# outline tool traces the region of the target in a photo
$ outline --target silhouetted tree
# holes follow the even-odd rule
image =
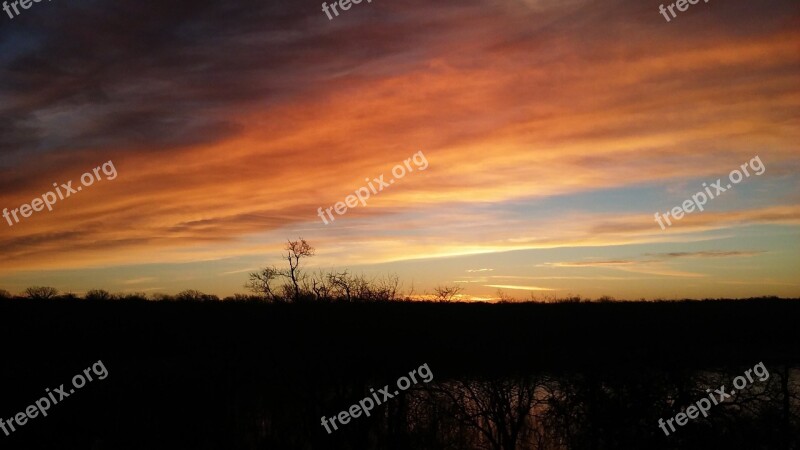
[[[398,291],[400,284],[398,275],[394,274],[390,274],[385,277],[378,280],[373,289],[375,300],[384,301],[392,301],[397,299]]]
[[[101,301],[110,300],[114,297],[107,291],[101,289],[99,290],[91,290],[87,291],[84,297],[87,300],[97,300]]]
[[[301,258],[312,257],[315,253],[315,249],[306,242],[302,237],[297,241],[288,241],[285,250],[288,252],[282,256],[288,261],[289,265],[288,277],[290,278],[294,289],[294,298],[295,302],[301,298],[299,281],[302,277],[302,273],[299,267]]]
[[[500,302],[510,302],[514,301],[514,298],[501,289],[496,290],[496,295],[497,295]]]
[[[281,271],[274,266],[265,268],[258,272],[249,273],[249,280],[245,285],[246,288],[257,294],[265,297],[270,300],[276,301],[276,294],[272,285],[275,280],[282,275]]]
[[[179,292],[175,297],[176,300],[181,301],[219,301],[218,296],[206,294],[202,292],[195,290],[190,289]]]
[[[529,440],[530,434],[533,429],[534,407],[537,403],[544,403],[544,398],[537,402],[537,384],[530,377],[509,377],[489,380],[472,380],[454,381],[440,385],[434,390],[450,400],[455,407],[456,417],[465,424],[479,431],[493,450],[517,450],[519,444]],[[531,448],[527,444],[521,448]]]
[[[352,276],[346,270],[340,273],[329,273],[327,278],[333,292],[339,297],[349,302],[353,300],[354,281]]]
[[[369,280],[368,281],[362,273],[361,275],[353,277],[354,299],[360,301],[369,301],[373,300],[374,294],[373,289]]]
[[[29,298],[38,300],[55,298],[58,294],[58,290],[52,287],[47,287],[36,286],[32,287],[28,287],[25,291],[25,295]]]
[[[281,301],[288,301],[294,298],[295,292],[294,287],[290,284],[287,283],[282,285],[280,289],[282,292],[280,296],[275,297]]]
[[[243,302],[258,302],[263,301],[264,297],[260,295],[249,295],[236,293],[232,296],[225,297],[222,301]]]
[[[8,299],[12,298],[12,294],[8,291],[4,289],[0,289],[0,299]]]
[[[445,302],[449,302],[453,300],[453,298],[464,289],[460,286],[454,285],[456,286],[438,286],[434,288],[434,292],[436,296],[437,301]]]
[[[308,288],[307,280],[300,267],[302,258],[314,256],[316,250],[302,238],[296,241],[288,241],[285,247],[286,253],[280,256],[288,261],[289,265],[288,269],[281,270],[273,266],[262,269],[258,272],[250,273],[250,280],[244,285],[253,292],[262,295],[274,301],[292,300],[299,301],[305,298],[309,298],[313,295]],[[279,277],[284,277],[289,283],[279,287],[276,294],[276,288],[271,284]]]
[[[113,295],[113,298],[120,300],[131,301],[147,301],[148,297],[146,293],[140,292],[133,292],[129,293],[118,293]],[[155,298],[156,293],[152,298]]]
[[[331,291],[331,286],[326,275],[320,270],[312,277],[311,284],[312,282],[311,288],[317,300],[325,300],[330,299]]]

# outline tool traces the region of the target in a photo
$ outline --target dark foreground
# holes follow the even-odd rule
[[[796,449],[800,444],[800,300],[759,299],[744,301],[671,302],[667,303],[467,304],[402,303],[281,305],[225,302],[133,302],[0,300],[0,333],[4,363],[0,364],[0,418],[7,420],[52,391],[101,359],[109,376],[90,382],[48,410],[48,416],[32,418],[7,436],[0,431],[0,448],[41,449],[228,449],[422,449]],[[395,380],[426,363],[434,379],[419,383],[328,435],[320,418],[334,416],[386,385],[396,391]],[[723,385],[730,391],[733,379],[762,361],[769,375],[763,382],[757,377],[734,396],[666,436],[658,425]]]

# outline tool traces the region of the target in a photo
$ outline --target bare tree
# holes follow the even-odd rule
[[[316,250],[302,238],[300,237],[298,241],[288,241],[285,250],[288,252],[282,256],[289,262],[289,270],[288,275],[292,283],[294,290],[294,300],[296,301],[300,299],[300,288],[299,281],[303,275],[299,268],[301,259],[304,258],[314,256]]]
[[[249,273],[249,280],[244,286],[256,294],[262,295],[273,301],[285,301],[291,299],[298,302],[305,296],[309,296],[312,289],[317,293],[318,288],[325,290],[318,282],[325,280],[318,280],[309,287],[308,279],[300,268],[302,258],[314,256],[315,250],[309,243],[302,238],[296,241],[288,241],[285,247],[286,253],[280,256],[289,262],[288,269],[282,270],[273,266],[262,269],[258,272]],[[278,287],[274,286],[273,282],[280,277],[286,278],[288,283]]]
[[[0,289],[0,299],[8,299],[12,298],[12,294],[8,291],[4,289]]]
[[[376,289],[380,300],[388,301],[392,301],[397,299],[399,283],[399,278],[397,274],[386,275],[386,278],[381,278],[377,285]]]
[[[503,303],[511,302],[514,301],[514,298],[501,289],[498,289],[497,292],[498,300]]]
[[[353,281],[353,277],[349,275],[347,269],[341,273],[329,273],[327,277],[330,285],[339,298],[345,298],[348,302],[352,301]]]
[[[412,281],[410,289],[408,293],[404,295],[404,300],[408,301],[413,299],[413,298],[415,294],[415,287],[413,281]]]
[[[460,286],[455,285],[453,286],[438,286],[434,288],[434,292],[436,296],[436,300],[443,302],[448,302],[452,301],[454,297],[460,293],[464,289]]]
[[[249,273],[249,280],[244,286],[256,294],[262,295],[275,302],[276,296],[272,284],[278,277],[283,275],[280,270],[273,266],[265,268],[258,272]]]
[[[547,399],[537,394],[538,381],[525,377],[514,377],[494,380],[466,380],[447,383],[431,389],[449,400],[455,408],[455,417],[466,425],[480,432],[491,450],[517,450],[520,446],[531,448],[529,442],[536,418],[535,411],[536,404],[545,404]]]
[[[352,277],[352,287],[354,291],[354,299],[362,301],[372,301],[376,299],[374,290],[371,284],[373,280],[368,280],[364,274]]]
[[[321,300],[330,298],[331,292],[331,286],[328,280],[328,278],[322,270],[319,270],[312,278],[312,284],[311,288],[314,293],[317,300]]]
[[[276,298],[284,299],[282,301],[287,301],[290,299],[294,298],[295,292],[294,288],[290,283],[286,283],[281,285],[280,289],[282,292]]]
[[[33,299],[41,300],[42,299],[50,299],[56,297],[58,294],[58,290],[54,288],[50,287],[46,287],[34,286],[35,287],[30,287],[25,290],[25,293],[28,298]]]

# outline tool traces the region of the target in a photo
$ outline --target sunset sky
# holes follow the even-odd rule
[[[318,1],[245,1],[54,0],[36,3],[12,19],[0,11],[0,208],[15,209],[70,179],[76,187],[82,174],[112,160],[119,176],[99,182],[12,226],[0,218],[0,287],[16,294],[35,284],[80,294],[95,287],[115,292],[171,293],[191,288],[222,296],[246,292],[247,272],[276,263],[287,239],[305,238],[318,250],[308,269],[346,268],[369,275],[397,273],[407,290],[423,293],[440,284],[460,284],[469,298],[491,298],[500,290],[517,298],[576,295],[617,299],[800,296],[800,1],[703,0],[668,22],[657,10],[662,1],[512,0],[377,0],[362,2],[329,21]],[[326,226],[316,214],[347,196],[421,150],[430,166],[414,171]],[[691,196],[758,155],[765,168],[664,230],[653,220]]]

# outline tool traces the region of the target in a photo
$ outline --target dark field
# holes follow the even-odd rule
[[[640,303],[478,304],[411,302],[369,303],[268,304],[253,302],[159,302],[14,299],[0,301],[3,363],[0,367],[0,417],[8,419],[77,374],[101,359],[110,374],[103,380],[95,380],[49,410],[49,416],[33,418],[9,436],[0,435],[0,448],[39,449],[554,449],[795,449],[800,435],[800,300],[768,299]],[[431,383],[420,383],[329,435],[319,422],[323,415],[329,417],[425,363],[434,374]],[[762,361],[771,375],[763,383],[757,379],[732,398],[667,436],[658,428],[658,418],[667,419],[732,379]]]

